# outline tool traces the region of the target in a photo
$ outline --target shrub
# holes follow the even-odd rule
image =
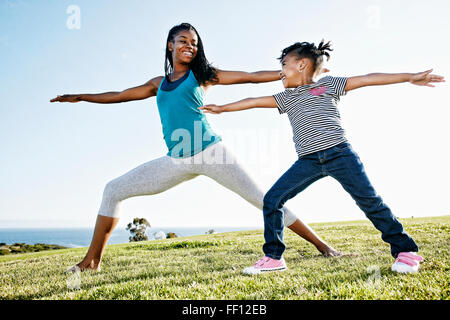
[[[10,250],[6,248],[1,248],[0,251],[0,255],[6,255],[11,253],[11,250]]]
[[[151,226],[149,222],[144,218],[134,218],[132,223],[129,223],[126,228],[126,230],[129,230],[131,234],[131,237],[129,237],[129,241],[132,242],[141,241],[145,241],[149,239],[145,233],[146,232],[146,228]]]

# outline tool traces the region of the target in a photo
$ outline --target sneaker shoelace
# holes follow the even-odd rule
[[[396,262],[398,262],[406,264],[413,267],[419,264],[423,259],[421,256],[417,255],[407,252],[401,252],[397,257]]]
[[[259,260],[255,263],[254,267],[260,267],[266,263],[266,262],[270,260],[270,258],[266,256],[265,256]]]

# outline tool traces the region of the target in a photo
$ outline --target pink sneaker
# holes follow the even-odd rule
[[[267,256],[264,256],[264,257],[257,261],[254,265],[255,266],[245,268],[243,271],[244,274],[248,274],[253,275],[258,274],[262,272],[279,271],[283,271],[287,269],[287,267],[284,258],[282,258],[279,260],[273,259]]]
[[[419,267],[420,263],[423,259],[422,257],[413,252],[402,252],[398,255],[396,260],[392,266],[391,270],[396,272],[403,273],[414,273],[418,272]]]

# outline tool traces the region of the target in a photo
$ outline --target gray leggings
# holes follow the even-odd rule
[[[254,181],[241,166],[228,148],[222,142],[218,142],[193,156],[181,159],[164,156],[143,164],[123,175],[109,182],[105,188],[99,214],[105,216],[118,218],[120,202],[131,197],[158,194],[186,181],[190,180],[200,175],[208,176],[230,190],[236,193],[262,211],[264,194]],[[284,225],[289,226],[295,222],[297,217],[284,207]]]

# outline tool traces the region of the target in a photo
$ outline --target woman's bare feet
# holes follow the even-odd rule
[[[340,256],[343,254],[328,245],[317,235],[315,233],[310,227],[298,219],[294,223],[289,226],[289,230],[290,229],[303,238],[311,243],[321,252],[324,257],[335,257]]]
[[[99,259],[87,259],[85,258],[84,260],[77,264],[66,270],[66,273],[73,273],[80,272],[88,270],[93,271],[101,271],[101,267],[100,263],[101,263]]]
[[[342,256],[342,253],[329,246],[326,246],[322,248],[317,248],[322,254],[325,257],[335,257]]]
[[[91,259],[89,260],[84,260],[78,264],[77,265],[80,269],[80,271],[89,270],[97,271],[101,271],[101,261],[98,259]]]
[[[117,224],[120,218],[113,218],[105,216],[98,215],[94,232],[90,247],[84,258],[81,262],[67,270],[67,272],[76,272],[88,270],[99,271],[101,270],[100,264],[106,244],[113,230]]]

